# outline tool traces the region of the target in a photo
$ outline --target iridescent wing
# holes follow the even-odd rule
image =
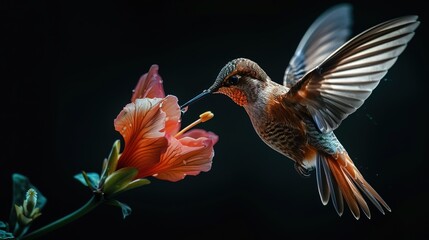
[[[313,119],[320,131],[324,132],[328,132],[337,128],[346,117],[357,110],[369,96],[390,68],[396,61],[414,35],[414,31],[419,26],[418,16],[413,15],[396,18],[377,25],[365,31],[348,41],[337,50],[330,55],[319,65],[308,73],[295,85],[290,90],[285,97],[292,101],[297,101],[306,106]]]
[[[283,83],[286,87],[290,88],[300,80],[304,74],[318,65],[330,54],[347,41],[351,33],[350,29],[352,22],[351,5],[347,4],[340,4],[330,8],[317,18],[305,33],[298,46],[285,72]]]

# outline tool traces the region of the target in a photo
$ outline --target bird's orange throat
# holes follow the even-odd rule
[[[218,94],[219,93],[226,95],[232,99],[236,104],[240,106],[244,106],[248,104],[247,98],[244,92],[236,88],[230,88],[222,87],[218,90]]]

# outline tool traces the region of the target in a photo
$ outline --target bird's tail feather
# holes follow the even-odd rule
[[[369,208],[363,196],[365,196],[376,206],[378,210],[384,214],[384,208],[389,211],[392,211],[386,203],[375,190],[371,187],[358,170],[346,152],[333,155],[328,155],[324,153],[318,153],[316,161],[316,176],[319,193],[323,204],[326,205],[329,201],[331,199],[335,209],[340,216],[343,214],[344,206],[343,198],[356,219],[360,219],[360,208],[369,219],[371,216]]]

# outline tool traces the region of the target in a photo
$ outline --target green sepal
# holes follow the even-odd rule
[[[47,200],[41,192],[33,185],[31,183],[27,177],[23,175],[16,173],[15,172],[12,176],[13,186],[13,198],[11,211],[10,216],[9,225],[10,229],[15,229],[15,225],[17,221],[17,217],[16,212],[15,205],[21,206],[24,202],[26,198],[27,191],[31,188],[35,190],[37,192],[38,200],[37,198],[36,208],[39,208],[39,212],[46,204]]]
[[[82,173],[77,174],[73,177],[76,179],[80,182],[85,186],[89,187],[91,190],[95,190],[98,186],[99,184],[100,178],[98,173],[90,172],[92,173],[87,173],[84,171],[82,171]]]
[[[26,226],[30,224],[31,223],[33,219],[24,215],[23,207],[21,206],[15,205],[15,209],[18,221],[22,226]]]
[[[107,165],[107,175],[109,175],[115,171],[117,167],[119,157],[120,149],[120,140],[116,140],[113,145],[112,149],[109,155]]]
[[[107,178],[104,184],[103,192],[108,196],[109,196],[116,193],[120,191],[124,188],[137,176],[138,172],[139,171],[135,168],[129,167],[125,168],[122,168],[114,172],[110,175]]]
[[[103,165],[102,173],[101,178],[101,185],[103,185],[106,178],[116,170],[120,153],[120,140],[116,140],[113,145],[108,158],[104,160]]]
[[[122,212],[123,218],[124,219],[131,214],[132,210],[128,205],[118,201],[119,200],[109,200],[107,203],[114,206],[121,208]]]
[[[148,179],[142,178],[141,179],[137,179],[133,181],[126,185],[127,186],[123,188],[119,191],[122,192],[126,191],[142,186],[147,185],[151,183]]]

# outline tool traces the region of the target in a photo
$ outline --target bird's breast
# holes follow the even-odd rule
[[[253,109],[247,106],[246,110],[257,133],[264,142],[273,149],[295,161],[301,162],[304,159],[308,149],[308,142],[305,127],[293,111],[294,110],[289,111],[289,110],[266,105],[264,109]]]

